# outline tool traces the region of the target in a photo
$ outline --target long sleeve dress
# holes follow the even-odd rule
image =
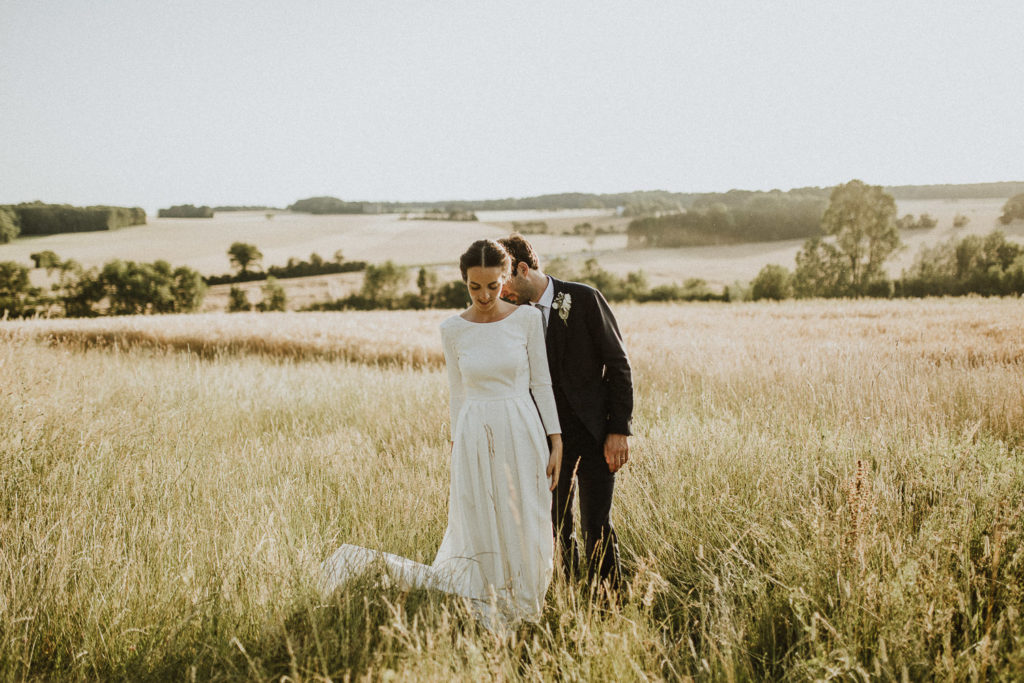
[[[549,453],[546,434],[561,433],[547,363],[541,311],[523,305],[505,318],[491,323],[473,323],[456,314],[440,325],[450,387],[452,454],[448,526],[433,564],[428,567],[401,557],[346,545],[324,563],[325,588],[329,589],[381,557],[397,580],[407,585],[437,588],[469,598],[485,623],[495,624],[538,619],[552,574],[553,540],[550,516],[551,496],[545,471]]]

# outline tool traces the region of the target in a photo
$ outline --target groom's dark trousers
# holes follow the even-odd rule
[[[563,457],[558,485],[553,493],[552,508],[552,519],[562,555],[563,566],[568,575],[578,574],[580,566],[579,544],[574,531],[573,501],[575,496],[579,496],[580,524],[583,539],[584,563],[590,578],[598,576],[611,582],[613,589],[618,587],[620,572],[617,539],[610,517],[615,475],[610,472],[604,457],[603,443],[598,443],[592,433],[569,411],[560,418],[563,440]],[[578,488],[573,480],[574,474],[578,482]]]

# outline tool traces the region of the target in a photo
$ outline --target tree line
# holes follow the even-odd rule
[[[28,267],[12,261],[0,262],[0,314],[4,317],[28,317],[37,315],[73,317],[92,317],[100,315],[123,315],[157,313],[183,313],[197,311],[202,302],[207,288],[198,272],[185,266],[175,268],[163,260],[147,263],[117,259],[107,262],[101,267],[85,268],[74,259],[62,260],[51,250],[31,255],[37,268],[45,268],[49,274],[57,273],[57,280],[48,290],[30,285]]]
[[[212,218],[214,215],[214,209],[206,205],[198,207],[190,204],[172,206],[158,211],[158,217],[163,218]]]
[[[576,192],[549,194],[517,198],[507,198],[480,200],[447,200],[432,202],[390,202],[346,201],[329,196],[300,199],[287,208],[292,211],[311,213],[396,213],[432,210],[446,212],[467,211],[589,209],[621,210],[623,215],[636,217],[666,213],[679,213],[692,208],[707,208],[715,204],[733,206],[736,199],[756,194],[771,195],[778,194],[811,197],[816,196],[825,204],[834,187],[801,187],[786,191],[774,190],[765,193],[741,190],[732,190],[722,193],[693,193],[658,190],[599,194]],[[898,199],[977,199],[1000,198],[1024,192],[1024,182],[1000,182],[952,185],[902,185],[882,188]]]
[[[823,234],[808,239],[796,256],[794,271],[775,263],[765,266],[751,282],[751,299],[861,297],[902,297],[1024,294],[1024,246],[1007,240],[1004,233],[996,231],[984,237],[973,235],[922,248],[911,267],[895,280],[889,278],[884,267],[889,257],[902,247],[894,198],[882,188],[855,180],[834,189],[821,222]]]
[[[461,279],[441,283],[436,273],[424,267],[418,268],[415,291],[408,291],[408,284],[411,276],[409,267],[398,265],[389,260],[379,265],[367,265],[362,286],[358,292],[343,298],[313,304],[301,310],[312,311],[376,310],[420,310],[430,308],[466,308],[471,302],[465,283]]]
[[[1024,192],[1024,182],[995,182],[993,183],[951,184],[887,186],[885,190],[898,200],[923,199],[999,199]]]
[[[234,241],[228,250],[229,261],[236,272],[228,274],[207,276],[203,280],[209,285],[250,282],[271,278],[283,279],[363,271],[369,265],[364,261],[347,261],[340,249],[335,252],[330,261],[326,260],[315,252],[311,253],[308,261],[290,257],[284,266],[271,266],[263,270],[261,263],[263,254],[255,244]]]
[[[419,310],[431,308],[455,309],[468,307],[471,301],[465,284],[461,279],[440,283],[436,273],[423,267],[418,269],[414,291],[409,290],[411,275],[410,269],[387,260],[384,264],[367,266],[362,286],[357,293],[331,301],[314,303],[301,310],[311,311],[378,310]],[[630,272],[625,276],[618,276],[600,267],[597,259],[589,259],[578,269],[563,259],[554,259],[546,265],[546,272],[560,278],[584,283],[598,288],[609,301],[659,302],[678,301],[725,301],[730,299],[730,292],[714,293],[703,279],[692,278],[680,284],[662,285],[651,287],[645,274],[641,271]]]
[[[0,243],[7,243],[22,235],[43,235],[73,232],[101,231],[146,224],[146,212],[140,207],[91,206],[77,207],[70,205],[45,204],[39,201],[26,203],[0,206]]]
[[[804,238],[819,234],[820,222],[828,201],[819,192],[803,190],[784,192],[774,190],[770,192],[734,191],[720,195],[708,196],[695,200],[690,208],[684,212],[639,218],[630,222],[627,229],[628,245],[633,248],[654,247],[668,248]]]

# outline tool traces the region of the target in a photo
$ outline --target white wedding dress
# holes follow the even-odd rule
[[[549,454],[546,434],[561,433],[547,363],[541,311],[522,305],[504,319],[488,323],[473,323],[456,314],[442,322],[441,332],[450,385],[451,430],[453,440],[448,525],[433,565],[424,565],[396,555],[345,544],[322,564],[322,590],[329,592],[353,576],[381,563],[401,586],[435,588],[469,598],[477,614],[490,627],[539,618],[552,573],[553,553],[549,482],[545,472]]]

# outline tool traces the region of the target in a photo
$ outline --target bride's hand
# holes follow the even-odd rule
[[[546,471],[546,473],[550,480],[549,490],[554,491],[558,483],[560,474],[562,455],[562,440],[560,434],[553,434],[549,436],[551,447],[551,451]]]

